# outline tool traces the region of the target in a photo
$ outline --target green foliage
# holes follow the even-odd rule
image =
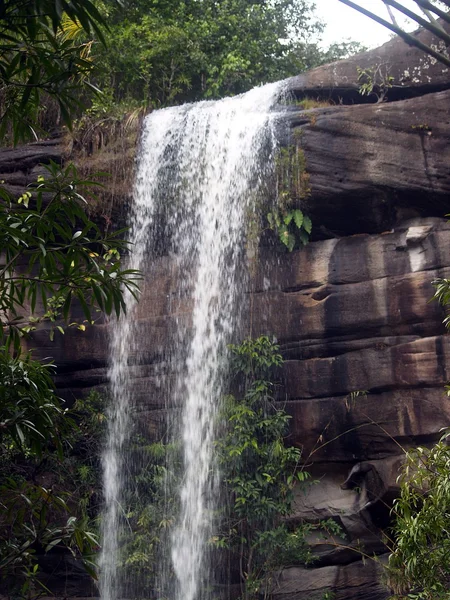
[[[55,395],[52,377],[53,365],[40,363],[31,359],[30,354],[19,357],[11,357],[4,347],[0,347],[0,434],[9,436],[12,444],[23,453],[31,453],[41,457],[43,448],[51,439],[60,450],[60,432],[56,426],[56,422],[62,413],[59,400]]]
[[[435,288],[435,292],[432,299],[437,301],[444,307],[448,307],[450,304],[450,279],[441,278],[433,281],[432,284]],[[450,316],[448,316],[443,321],[444,325],[448,328],[450,327]]]
[[[281,243],[291,252],[299,243],[307,245],[312,229],[312,221],[297,205],[305,200],[310,196],[309,175],[306,170],[306,162],[303,150],[297,146],[289,146],[280,150],[276,160],[277,192],[277,204],[267,215],[269,226],[277,235]]]
[[[407,452],[406,461],[401,478],[401,494],[393,506],[394,524],[393,530],[394,544],[388,567],[389,582],[395,593],[391,600],[415,598],[426,600],[449,599],[448,583],[450,575],[450,539],[448,534],[450,527],[450,448],[448,444],[449,433],[445,433],[439,442],[431,449],[421,447]]]
[[[213,540],[218,547],[228,548],[239,564],[243,598],[254,598],[263,591],[269,582],[271,569],[294,561],[306,562],[311,558],[304,539],[306,527],[300,527],[293,531],[289,530],[281,519],[290,513],[295,483],[307,481],[309,474],[298,468],[301,455],[300,449],[283,445],[290,417],[274,403],[274,372],[283,362],[277,345],[264,335],[255,340],[246,340],[240,345],[230,347],[232,360],[232,371],[239,380],[242,387],[241,398],[227,397],[223,416],[227,423],[224,434],[217,443],[218,454],[225,485],[225,494],[230,499],[223,520],[220,534]]]
[[[121,532],[119,543],[119,561],[118,566],[121,570],[123,579],[128,582],[128,592],[135,594],[144,594],[148,597],[167,597],[167,590],[154,590],[159,582],[157,575],[161,566],[162,557],[178,508],[177,496],[175,488],[179,478],[182,460],[178,444],[166,444],[162,442],[152,442],[145,436],[137,433],[130,441],[130,447],[126,450],[131,457],[123,498],[121,502],[126,523]]]
[[[102,30],[104,21],[94,3],[89,0],[5,0],[0,7],[0,138],[4,138],[6,133],[11,133],[13,143],[38,135],[40,118],[44,114],[52,100],[58,107],[61,116],[66,125],[71,126],[71,114],[79,108],[80,90],[84,85],[90,85],[88,79],[94,66],[90,57],[91,39],[79,41],[78,31],[91,38],[94,34],[100,41],[104,41]]]
[[[323,53],[320,59],[322,65],[345,59],[368,50],[368,48],[359,42],[350,40],[332,43]]]
[[[280,241],[285,245],[289,252],[293,251],[298,241],[300,241],[302,245],[306,245],[309,241],[309,236],[312,230],[312,224],[310,218],[299,209],[285,210],[283,211],[275,210],[267,215],[270,228],[276,232]]]
[[[311,110],[317,108],[327,108],[333,105],[333,102],[329,100],[323,100],[306,97],[301,100],[294,103],[304,110]]]
[[[84,330],[86,325],[82,322],[70,322],[70,303],[75,298],[82,308],[86,323],[92,323],[96,311],[120,314],[124,309],[123,286],[135,295],[137,272],[121,269],[120,252],[127,244],[120,239],[123,230],[106,236],[87,217],[83,207],[86,201],[77,189],[90,186],[93,182],[79,181],[73,164],[62,170],[54,163],[45,167],[49,178],[42,178],[15,202],[5,190],[0,187],[0,195],[3,201],[0,205],[0,245],[3,251],[0,267],[0,339],[7,348],[14,346],[17,351],[22,336],[31,331],[43,320],[55,321],[60,316],[68,323]],[[56,329],[63,333],[62,325],[57,325]],[[23,315],[28,309],[31,314]]]
[[[389,75],[389,66],[386,65],[379,64],[369,68],[364,69],[357,67],[359,87],[359,93],[364,96],[369,96],[373,95],[377,97],[377,102],[382,102],[386,99],[388,91],[393,87],[394,78]]]
[[[271,370],[281,366],[283,362],[282,356],[279,352],[279,346],[272,341],[266,336],[261,336],[255,340],[250,339],[244,340],[240,345],[230,345],[231,355],[231,371],[235,374],[243,374],[247,377],[251,377],[257,379],[262,379],[271,374]]]
[[[132,98],[156,107],[164,105],[240,93],[264,82],[272,81],[296,74],[316,64],[320,52],[310,38],[321,30],[321,25],[314,17],[313,6],[305,0],[234,0],[185,2],[181,0],[128,1],[125,12],[114,8],[109,0],[104,0],[104,8],[110,27],[108,52],[99,46],[93,49],[96,62],[107,65],[104,74],[98,80],[101,87],[111,89],[116,100]]]
[[[39,571],[39,556],[57,550],[70,553],[81,560],[90,574],[95,577],[93,555],[98,547],[96,528],[91,518],[96,516],[99,495],[100,463],[99,459],[101,434],[103,430],[103,401],[97,393],[91,393],[86,399],[77,401],[72,409],[61,411],[59,402],[54,396],[49,375],[45,373],[48,385],[48,405],[39,406],[38,401],[30,403],[30,422],[25,426],[22,416],[13,415],[15,421],[3,428],[0,440],[0,581],[6,581],[11,592],[23,597],[36,597],[43,591],[48,593]],[[27,363],[15,375],[12,387],[31,385],[36,378],[31,376],[25,384]],[[24,404],[28,393],[20,389],[16,391],[19,404]],[[34,361],[30,361],[31,368],[47,369]],[[23,435],[16,433],[17,426],[21,427]],[[39,419],[44,419],[45,423],[39,426]],[[40,411],[46,416],[35,416]],[[11,395],[9,408],[13,409]],[[2,416],[6,406],[2,404]]]

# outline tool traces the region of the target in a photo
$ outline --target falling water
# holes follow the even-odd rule
[[[131,240],[134,245],[129,267],[142,270],[154,254],[169,253],[184,275],[180,290],[192,300],[192,319],[188,331],[180,326],[171,348],[173,364],[181,362],[171,404],[181,407],[177,422],[171,424],[173,437],[182,441],[184,471],[179,489],[180,514],[171,534],[169,556],[176,581],[171,587],[173,600],[199,600],[205,597],[202,581],[208,580],[207,542],[212,533],[218,478],[214,457],[215,423],[223,391],[222,382],[226,364],[226,348],[236,330],[243,297],[243,271],[239,267],[244,248],[246,216],[265,179],[272,174],[276,144],[274,130],[277,114],[271,111],[282,91],[282,84],[270,84],[235,98],[165,109],[151,114],[146,119],[139,158],[131,219]],[[139,333],[133,325],[134,298],[127,296],[128,313],[112,328],[110,377],[113,400],[109,415],[108,442],[103,456],[105,499],[101,569],[101,591],[103,600],[113,600],[126,593],[120,586],[120,570],[116,569],[119,547],[119,525],[125,466],[124,445],[129,434],[133,400],[129,364],[139,356]]]

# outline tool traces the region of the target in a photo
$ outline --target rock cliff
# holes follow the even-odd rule
[[[396,480],[404,449],[436,440],[440,429],[450,423],[450,406],[442,388],[450,378],[450,340],[442,326],[443,310],[431,302],[433,278],[450,276],[450,226],[444,217],[449,210],[450,172],[450,72],[396,39],[381,48],[351,59],[323,67],[292,80],[289,85],[297,97],[331,97],[337,104],[305,111],[294,105],[286,112],[290,130],[285,143],[295,143],[304,153],[311,192],[304,204],[314,223],[314,240],[304,249],[287,255],[264,246],[247,294],[252,295],[252,335],[268,333],[277,337],[285,359],[284,386],[279,399],[292,416],[290,441],[303,448],[303,455],[318,484],[297,496],[292,519],[335,519],[346,533],[344,539],[332,541],[319,535],[311,539],[319,559],[310,570],[292,565],[280,574],[273,596],[279,600],[307,600],[333,590],[335,600],[383,600],[389,596],[381,578],[385,551],[381,533],[389,522],[389,509],[397,491]],[[144,427],[156,429],[166,405],[160,373],[169,387],[173,376],[167,358],[167,341],[176,327],[189,326],[190,299],[180,299],[177,286],[177,268],[167,255],[150,264],[137,317],[143,339],[149,340],[142,359],[130,367],[135,381],[136,404]],[[108,324],[103,322],[87,330],[83,337],[71,331],[51,343],[43,332],[35,334],[41,356],[54,355],[59,366],[58,388],[67,400],[91,389],[105,389],[107,384]],[[0,172],[14,190],[34,175],[38,161],[60,158],[54,142],[45,142],[23,149],[0,152]],[[387,102],[358,104],[356,66],[366,67],[387,63],[395,81]],[[361,552],[379,555],[380,561],[363,565]]]

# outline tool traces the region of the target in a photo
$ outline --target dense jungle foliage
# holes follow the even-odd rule
[[[3,4],[0,73],[0,105],[2,112],[0,136],[4,137],[13,124],[14,141],[32,137],[61,123],[71,126],[74,117],[80,117],[86,108],[95,115],[116,115],[120,104],[125,111],[140,107],[146,109],[239,93],[266,82],[282,79],[328,61],[338,59],[361,50],[361,46],[353,42],[334,44],[326,51],[318,47],[323,26],[314,15],[314,3],[308,0],[222,0],[94,0],[87,2],[38,2],[9,0]]]
[[[174,103],[219,97],[243,92],[264,82],[274,81],[297,74],[332,58],[336,59],[359,49],[357,44],[336,44],[324,53],[318,46],[322,25],[314,15],[314,3],[307,0],[225,0],[218,2],[211,0],[127,0],[123,10],[110,0],[102,0],[109,27],[107,49],[97,45],[93,50],[95,61],[105,69],[98,79],[100,86],[113,101],[133,100],[144,102],[152,108]]]

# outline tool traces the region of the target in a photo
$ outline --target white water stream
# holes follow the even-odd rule
[[[146,118],[138,163],[133,205],[130,220],[132,249],[129,268],[144,269],[156,247],[172,255],[184,275],[183,290],[192,300],[192,322],[187,335],[183,328],[171,343],[174,362],[184,358],[178,367],[175,404],[181,407],[177,424],[173,424],[173,434],[182,440],[184,473],[179,488],[180,514],[171,534],[169,557],[176,580],[172,587],[174,600],[200,600],[207,597],[202,582],[208,581],[208,540],[213,532],[213,520],[219,478],[214,460],[215,422],[224,390],[222,384],[226,361],[226,348],[236,330],[243,301],[243,270],[238,268],[243,255],[247,213],[264,180],[272,174],[276,140],[274,132],[277,114],[271,111],[282,91],[282,84],[270,84],[235,98],[165,109],[153,113]],[[128,314],[112,327],[110,378],[113,401],[109,411],[108,439],[103,458],[104,472],[105,504],[102,534],[101,593],[103,600],[115,600],[127,593],[120,584],[120,571],[117,567],[120,545],[120,516],[125,464],[124,445],[129,434],[133,407],[132,388],[128,365],[139,356],[139,332],[135,329],[133,319],[134,299],[127,295]]]

